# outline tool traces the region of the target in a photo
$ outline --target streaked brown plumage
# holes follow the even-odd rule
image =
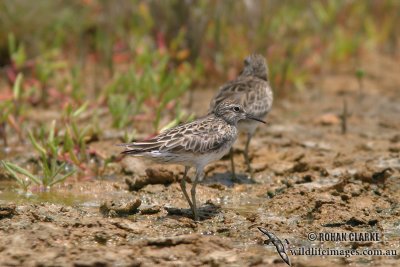
[[[218,160],[229,151],[237,136],[237,122],[244,119],[253,119],[263,122],[263,121],[248,114],[244,110],[242,106],[232,99],[227,99],[216,105],[210,114],[205,117],[201,118],[189,123],[181,125],[165,131],[153,138],[145,141],[122,144],[126,149],[123,154],[146,157],[160,163],[180,164],[185,166],[184,178],[181,181],[181,189],[192,210],[195,220],[199,219],[196,206],[195,188],[198,182],[202,180],[204,175],[204,167],[209,163]],[[196,172],[191,191],[192,200],[186,192],[185,178],[190,167],[194,167]]]
[[[258,54],[253,54],[244,59],[244,68],[239,76],[234,80],[227,83],[220,87],[217,93],[211,102],[210,107],[212,111],[214,107],[226,99],[233,98],[237,99],[247,112],[256,118],[263,119],[271,109],[273,101],[273,96],[271,88],[268,82],[268,69],[266,61],[264,57]],[[243,120],[238,123],[238,130],[247,134],[247,139],[244,152],[244,155],[247,166],[251,176],[253,175],[248,154],[248,150],[251,139],[258,126],[253,120]],[[236,179],[232,150],[231,153],[231,166],[234,177]]]

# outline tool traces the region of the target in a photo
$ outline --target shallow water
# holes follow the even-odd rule
[[[56,191],[42,192],[34,192],[36,193],[29,192],[25,192],[21,189],[18,188],[18,183],[11,181],[0,181],[0,201],[16,203],[17,204],[22,204],[33,203],[33,204],[45,202],[56,204],[60,204],[68,206],[78,206],[90,201],[90,197],[84,194],[78,195],[74,193],[60,192]]]

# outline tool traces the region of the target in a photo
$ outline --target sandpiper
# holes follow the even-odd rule
[[[261,119],[250,114],[245,111],[242,105],[238,104],[237,100],[232,98],[221,101],[214,108],[210,114],[204,117],[189,123],[183,124],[167,130],[155,137],[148,140],[137,142],[122,144],[127,149],[121,153],[148,158],[158,163],[179,164],[185,166],[184,175],[180,183],[182,191],[192,211],[195,221],[199,220],[196,202],[196,184],[204,178],[204,167],[211,162],[218,160],[228,152],[235,141],[238,133],[237,127],[238,121],[246,119],[253,120],[265,123]],[[191,199],[186,190],[185,180],[190,167],[194,167],[196,172],[194,179],[192,177]]]
[[[220,87],[217,93],[212,100],[210,106],[210,112],[220,103],[225,99],[233,97],[239,99],[239,102],[248,113],[254,118],[262,119],[266,117],[272,106],[273,98],[273,94],[268,81],[268,67],[265,59],[262,55],[256,54],[252,54],[245,58],[244,63],[244,68],[238,77],[234,80],[227,83]],[[253,171],[251,167],[248,151],[250,142],[253,135],[256,130],[258,125],[252,120],[245,119],[238,123],[238,130],[247,134],[247,140],[245,145],[244,154],[245,161],[251,178],[253,177]],[[231,149],[230,158],[231,156],[231,166],[234,180],[237,180],[235,173],[234,159],[233,156],[233,149]]]

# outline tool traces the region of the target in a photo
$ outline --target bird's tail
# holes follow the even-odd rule
[[[143,153],[149,152],[155,150],[157,150],[159,146],[159,144],[153,141],[149,140],[149,141],[138,142],[130,143],[126,143],[116,145],[118,146],[123,146],[127,149],[125,151],[121,152],[121,154],[128,155],[139,155]]]

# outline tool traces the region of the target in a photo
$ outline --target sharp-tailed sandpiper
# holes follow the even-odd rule
[[[239,120],[253,120],[266,123],[259,118],[247,113],[237,100],[232,98],[221,101],[214,108],[210,114],[202,118],[196,120],[167,130],[155,137],[144,141],[122,144],[127,149],[121,153],[128,155],[141,156],[148,158],[159,163],[179,164],[185,166],[184,175],[180,183],[182,191],[192,211],[195,221],[199,220],[196,201],[196,184],[204,178],[204,167],[211,162],[218,160],[228,152],[235,141],[238,133],[237,126]],[[185,180],[190,167],[194,167],[196,172],[194,179],[192,178],[191,199],[186,190]]]
[[[252,54],[245,58],[244,63],[244,68],[238,77],[234,80],[227,83],[220,87],[217,93],[210,103],[210,112],[225,99],[234,97],[234,98],[239,99],[239,102],[243,107],[253,118],[264,119],[271,109],[273,100],[273,94],[268,81],[268,67],[265,59],[262,55],[256,54]],[[245,119],[240,121],[238,124],[238,130],[247,134],[247,139],[244,151],[244,156],[250,176],[253,177],[253,170],[252,170],[248,153],[250,141],[256,130],[258,125],[254,120]],[[233,152],[231,149],[231,166],[234,179],[236,179]]]

